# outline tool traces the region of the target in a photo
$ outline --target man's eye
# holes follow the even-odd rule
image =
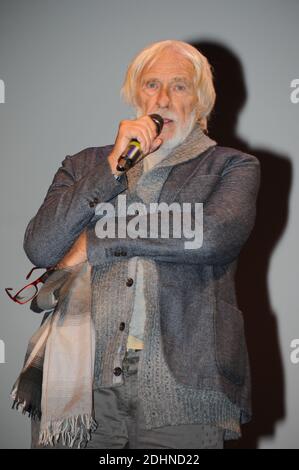
[[[155,89],[157,87],[157,83],[153,82],[148,82],[147,85],[148,88]]]
[[[175,87],[177,91],[185,91],[186,89],[186,85],[182,84],[177,84]]]

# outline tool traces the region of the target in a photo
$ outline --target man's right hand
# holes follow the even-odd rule
[[[123,154],[131,140],[136,138],[140,143],[143,155],[147,155],[153,152],[159,148],[163,141],[161,137],[157,137],[157,132],[156,125],[148,115],[145,115],[134,120],[124,120],[120,122],[118,132],[113,149],[108,158],[109,163],[112,170],[114,172],[116,168],[119,157]]]

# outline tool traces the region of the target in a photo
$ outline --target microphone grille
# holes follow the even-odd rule
[[[155,122],[157,130],[157,134],[158,136],[161,132],[163,127],[164,122],[162,117],[160,115],[156,114],[150,114],[151,119]]]

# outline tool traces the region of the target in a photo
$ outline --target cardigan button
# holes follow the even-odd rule
[[[134,282],[132,278],[128,278],[126,282],[126,284],[128,287],[132,286]]]
[[[119,326],[119,330],[123,331],[125,328],[125,323],[123,322],[121,322]]]
[[[95,205],[94,201],[90,201],[92,202],[89,202],[89,205],[91,208],[95,206]]]
[[[114,374],[115,375],[117,376],[121,375],[122,371],[123,370],[119,367],[116,367],[113,372]]]

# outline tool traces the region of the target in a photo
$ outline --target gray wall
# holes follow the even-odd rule
[[[211,0],[207,1],[197,0],[122,0],[0,0],[0,78],[5,85],[5,103],[0,103],[1,201],[1,290],[0,345],[5,347],[5,363],[0,363],[0,448],[27,448],[30,441],[29,419],[10,409],[9,391],[22,365],[29,337],[40,323],[40,318],[25,306],[17,306],[6,297],[4,288],[21,286],[31,265],[22,248],[23,236],[27,223],[40,206],[55,172],[66,155],[73,154],[86,147],[112,143],[120,120],[131,116],[131,111],[120,102],[119,92],[128,62],[144,46],[151,42],[173,38],[201,45],[213,62],[216,73],[219,101],[211,134],[221,144],[242,149],[260,157],[263,173],[256,232],[241,258],[238,279],[238,296],[244,313],[253,372],[255,420],[244,431],[244,438],[239,446],[266,448],[299,448],[298,430],[299,414],[298,396],[299,364],[290,362],[291,341],[299,337],[298,300],[298,252],[297,248],[299,191],[296,175],[298,156],[297,134],[299,105],[290,101],[291,81],[299,76],[298,53],[298,25],[299,3],[295,0]]]

